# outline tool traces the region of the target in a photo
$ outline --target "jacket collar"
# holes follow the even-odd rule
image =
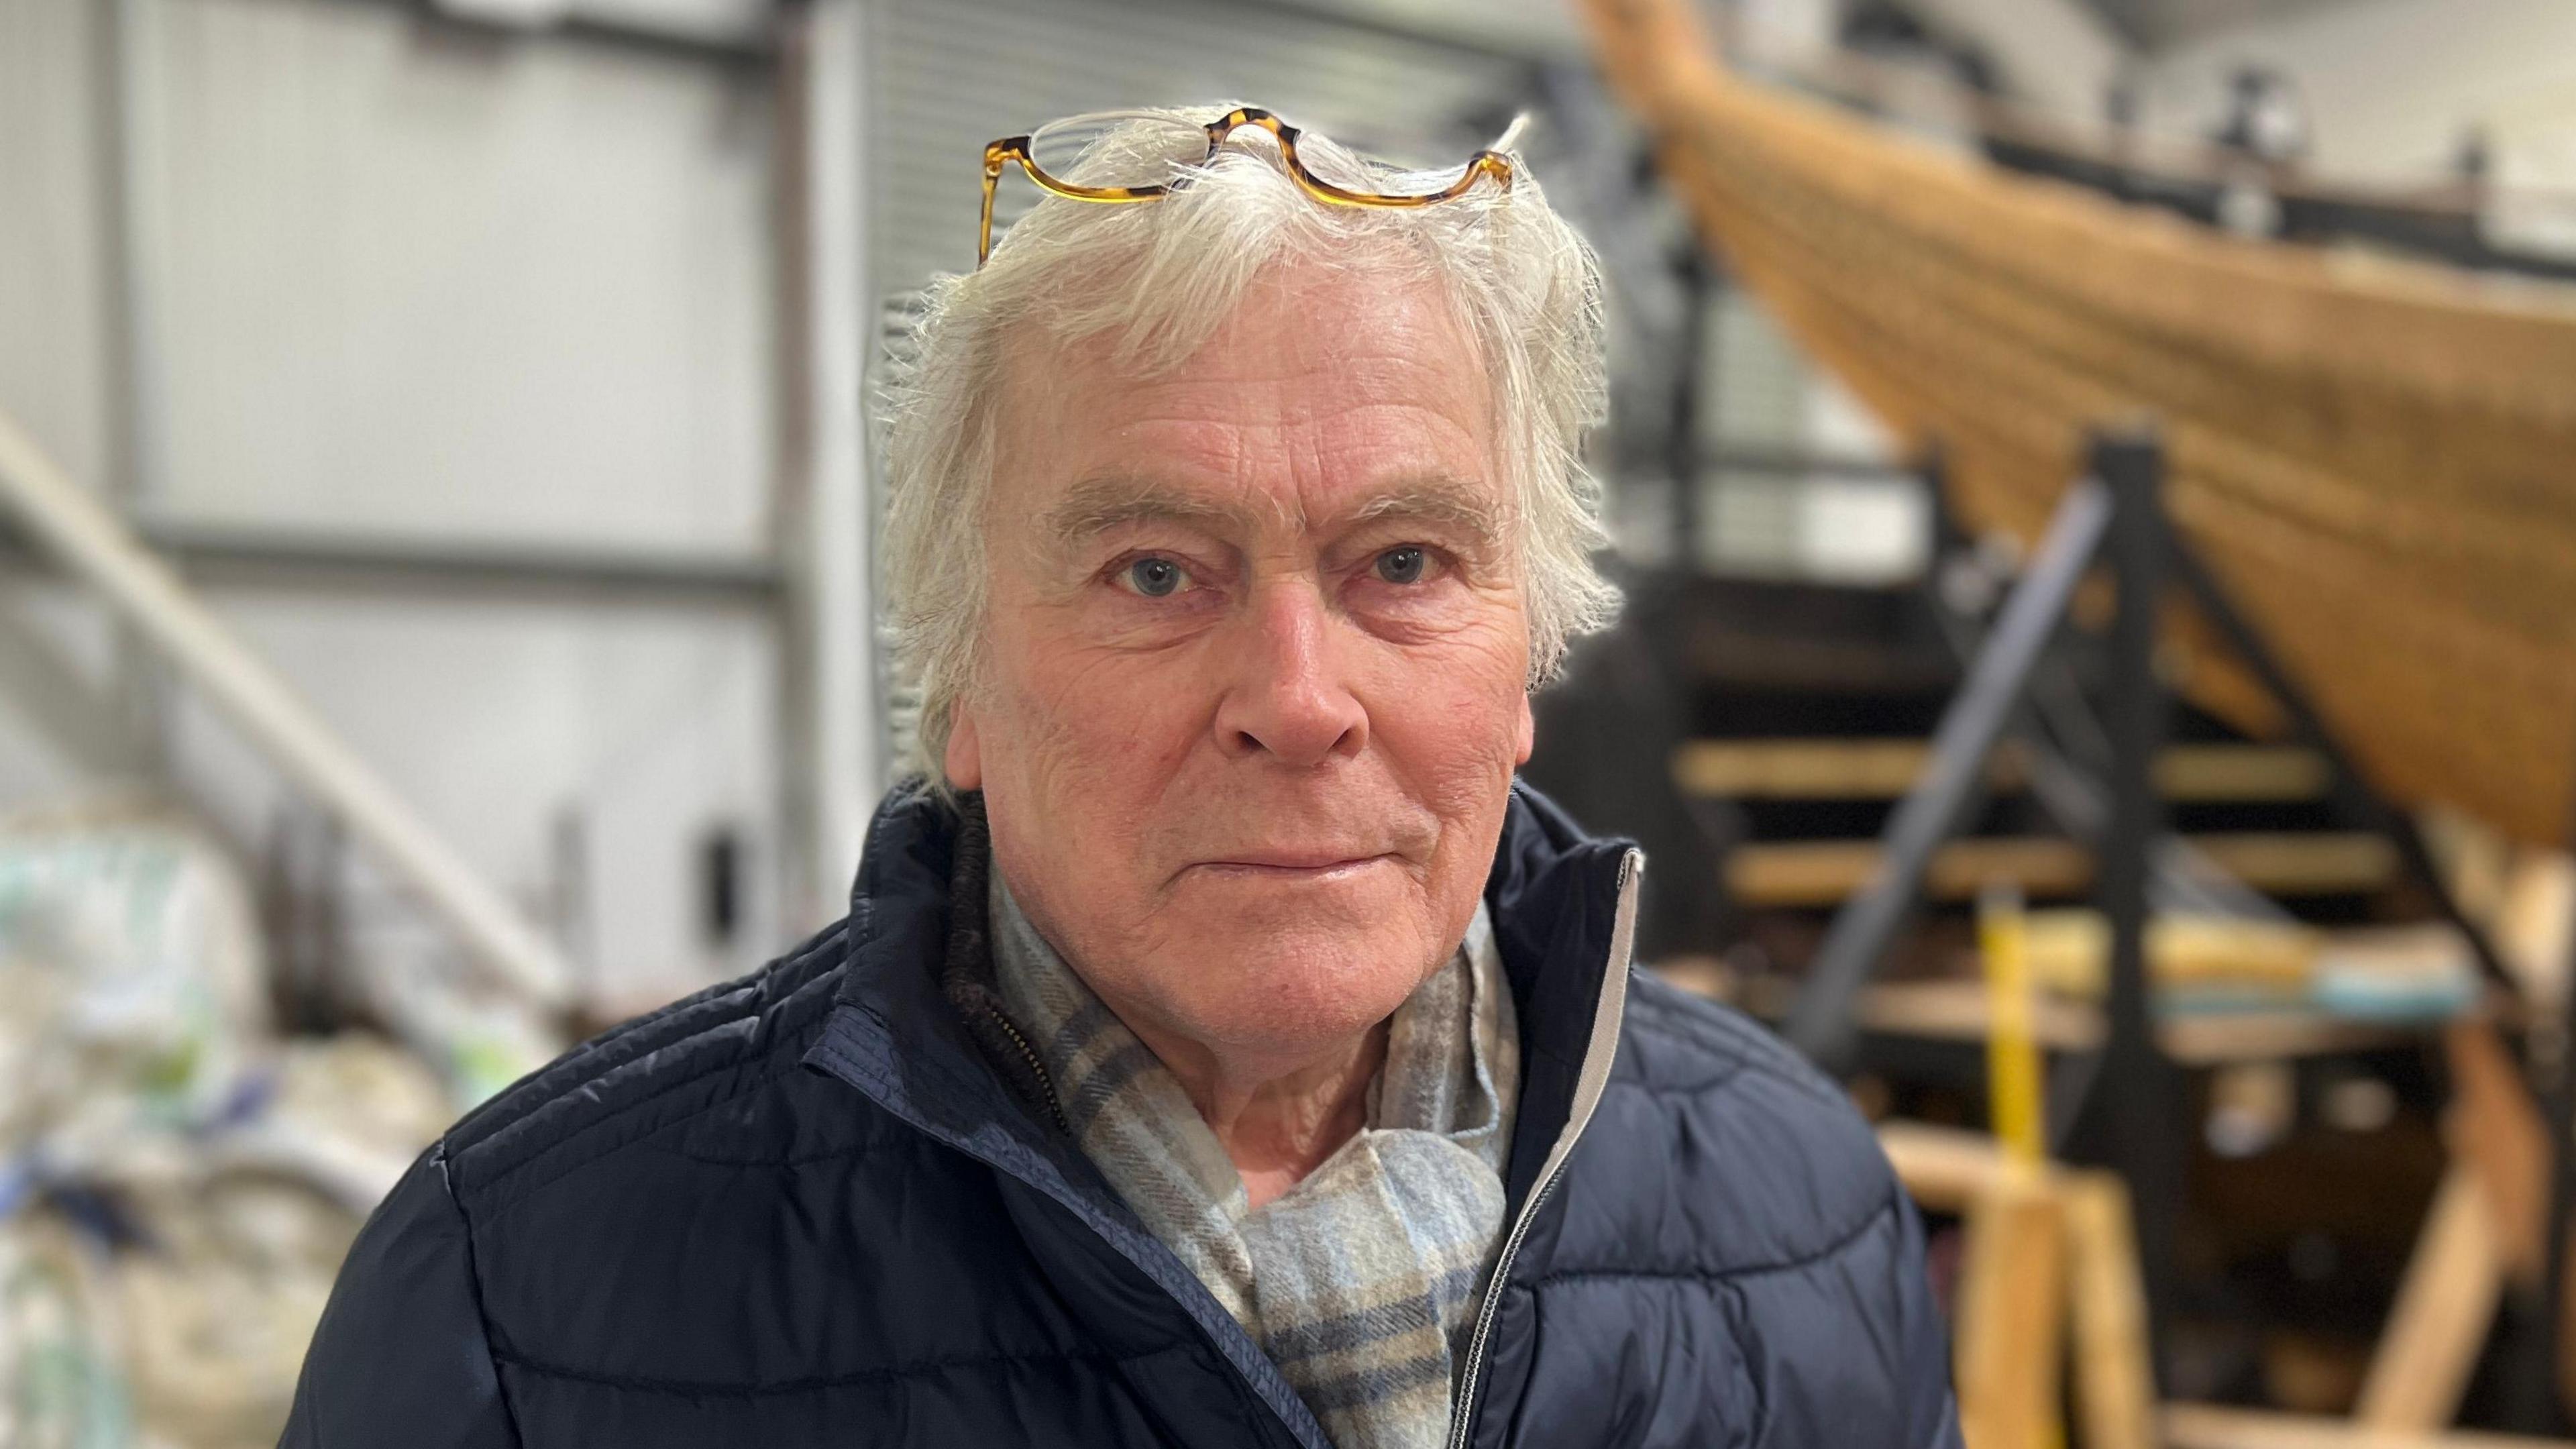
[[[1575,1112],[1586,1109],[1584,1069],[1606,1070],[1606,1054],[1595,1049],[1603,1027],[1614,1033],[1624,1000],[1626,943],[1616,941],[1633,844],[1623,839],[1590,839],[1563,810],[1534,789],[1516,780],[1485,896],[1506,972],[1515,994],[1522,1034],[1522,1086],[1506,1178],[1506,1201],[1515,1212],[1533,1188]]]
[[[961,831],[958,810],[916,781],[890,791],[871,824],[853,894],[846,961],[836,1004],[804,1063],[855,1087],[887,1112],[931,1137],[1015,1177],[1072,1211],[1176,1298],[1300,1439],[1321,1446],[1321,1430],[1272,1364],[1167,1248],[1151,1237],[1074,1143],[1050,1127],[993,1072],[942,991],[952,872]],[[1566,814],[1536,791],[1515,781],[1485,897],[1522,1031],[1522,1087],[1505,1181],[1508,1216],[1518,1218],[1543,1173],[1556,1169],[1601,1091],[1624,997],[1626,938],[1633,925],[1628,842],[1589,840]]]
[[[1193,1321],[1303,1449],[1331,1449],[1318,1422],[1268,1358],[1168,1247],[1155,1240],[1070,1138],[1049,1129],[987,1064],[941,988],[959,820],[956,810],[917,782],[891,791],[872,822],[854,890],[843,981],[821,1034],[803,1058],[806,1065],[854,1086],[896,1119],[1052,1199],[1163,1290]]]
[[[948,942],[950,878],[962,825],[958,809],[916,781],[888,793],[871,824],[852,896],[848,953],[833,1018],[861,1017],[859,1031],[839,1033],[844,1048],[868,1043],[866,1091],[903,1116],[941,1134],[974,1137],[1000,1126],[1042,1142],[1051,1133],[992,1072],[941,991],[940,972]],[[1521,1021],[1524,1075],[1507,1190],[1517,1204],[1567,1118],[1601,1007],[1629,841],[1589,839],[1565,812],[1531,787],[1515,781],[1484,896]]]

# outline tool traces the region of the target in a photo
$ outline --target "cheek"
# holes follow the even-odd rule
[[[1035,798],[1083,815],[1086,805],[1155,797],[1185,759],[1208,714],[1205,689],[1182,651],[1138,656],[1033,641],[1002,679],[1001,704],[1008,719],[1008,743],[986,736],[985,757],[1009,756],[1005,769]]]
[[[1437,812],[1447,817],[1492,810],[1498,782],[1507,780],[1525,753],[1527,707],[1525,646],[1516,617],[1468,637],[1449,639],[1433,658],[1419,650],[1400,651],[1379,674],[1371,703],[1372,732],[1381,748]]]

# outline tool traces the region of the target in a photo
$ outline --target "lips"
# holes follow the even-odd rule
[[[1328,876],[1356,871],[1379,862],[1391,862],[1395,856],[1386,852],[1356,852],[1345,849],[1286,849],[1271,848],[1195,863],[1190,869],[1215,873],[1288,878]]]

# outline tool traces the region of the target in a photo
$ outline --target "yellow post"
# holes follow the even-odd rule
[[[2046,1156],[2041,1069],[2036,1039],[2026,920],[2018,889],[2001,884],[1988,887],[1980,896],[1979,934],[1989,1001],[1990,1026],[1988,1052],[1990,1108],[1993,1130],[2010,1162],[2036,1168]]]
[[[1958,1305],[1959,1335],[1956,1347],[1962,1428],[1971,1449],[2060,1449],[2065,1439],[2059,1408],[2062,1335],[2066,1317],[2063,1207],[2047,1165],[2041,1079],[2025,915],[2018,887],[1999,882],[1980,893],[1979,930],[1989,1005],[1988,1053],[1990,1116],[2002,1159],[2001,1170],[1978,1195],[1968,1214],[1965,1268]]]

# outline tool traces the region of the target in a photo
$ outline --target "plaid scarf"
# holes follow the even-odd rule
[[[1503,1230],[1502,1166],[1518,1091],[1518,1035],[1510,993],[1481,903],[1460,950],[1390,1017],[1385,1063],[1370,1090],[1366,1127],[1287,1193],[1254,1212],[1238,1172],[1177,1081],[1027,922],[995,870],[989,887],[994,959],[1002,1004],[1041,1056],[1063,1119],[1080,1145],[1144,1222],[1275,1361],[1340,1449],[1438,1449],[1450,1430],[1453,1385]]]

